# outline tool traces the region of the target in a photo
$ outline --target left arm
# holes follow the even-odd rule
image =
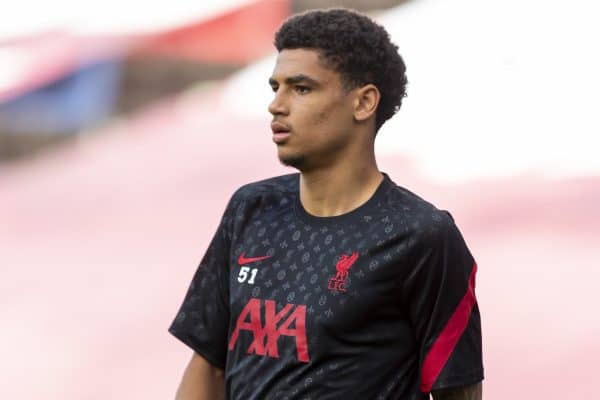
[[[483,377],[481,321],[475,294],[475,281],[477,266],[460,232],[449,214],[442,212],[431,214],[436,217],[422,223],[428,228],[422,232],[414,248],[412,259],[415,267],[402,281],[403,303],[407,305],[415,336],[420,344],[419,356],[420,390],[424,393],[433,393],[434,400],[481,400],[481,383]]]
[[[482,383],[480,382],[475,384],[471,385],[454,388],[437,390],[432,392],[433,400],[482,400]]]

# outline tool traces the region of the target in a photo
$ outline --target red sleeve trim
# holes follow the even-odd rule
[[[421,379],[421,391],[428,394],[438,377],[454,349],[457,343],[468,324],[471,314],[472,309],[476,302],[475,293],[475,277],[478,265],[474,262],[470,276],[467,291],[438,337],[431,347],[430,351],[426,356],[423,363]]]

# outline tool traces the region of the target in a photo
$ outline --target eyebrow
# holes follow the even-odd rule
[[[308,83],[316,86],[320,84],[318,81],[306,75],[302,74],[298,74],[287,78],[285,79],[285,83],[288,85],[292,85],[300,83]],[[269,83],[271,86],[280,84],[279,83],[279,82],[273,78],[269,78]]]

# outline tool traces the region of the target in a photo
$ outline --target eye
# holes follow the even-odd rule
[[[295,86],[295,91],[300,94],[306,94],[310,93],[311,89],[309,87],[300,85],[296,85],[298,86]]]
[[[271,88],[273,92],[277,92],[278,88],[278,86],[276,85],[272,85]]]

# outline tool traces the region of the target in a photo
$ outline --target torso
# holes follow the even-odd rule
[[[439,211],[413,194],[398,187],[386,177],[371,199],[358,209],[339,217],[319,218],[306,214],[298,199],[298,174],[276,178],[246,187],[236,215],[230,258],[229,298],[230,322],[226,377],[228,398],[312,398],[317,399],[338,398],[427,399],[418,390],[418,347],[407,313],[399,283],[411,272],[419,242],[429,229],[428,221],[433,220]]]

